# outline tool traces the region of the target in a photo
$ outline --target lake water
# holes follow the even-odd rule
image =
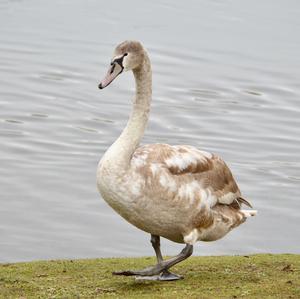
[[[249,199],[259,214],[221,240],[213,243],[198,243],[195,250],[196,255],[239,254],[266,252],[277,253],[281,252],[300,253],[300,72],[300,1],[216,1],[147,1],[129,0],[125,1],[73,0],[66,1],[0,0],[0,262],[8,262],[41,259],[154,255],[147,234],[130,225],[105,204],[97,192],[95,174],[98,161],[126,124],[134,88],[133,76],[129,73],[123,74],[106,89],[99,92],[97,85],[107,70],[114,47],[125,39],[141,40],[149,52],[153,68],[153,96],[152,113],[143,143],[166,142],[172,144],[189,144],[219,154],[231,168],[244,196]],[[177,253],[183,246],[163,240],[163,253],[170,255]]]

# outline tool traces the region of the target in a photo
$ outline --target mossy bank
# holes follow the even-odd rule
[[[204,257],[192,257],[176,267],[172,268],[174,272],[184,275],[186,279],[172,282],[136,281],[131,277],[120,277],[111,275],[112,270],[137,269],[150,265],[155,262],[154,258],[122,258],[100,259],[72,260],[44,261],[9,264],[0,264],[0,298],[100,298],[114,297],[119,298],[300,298],[300,255],[292,255],[288,254],[280,255],[262,254],[264,255]]]

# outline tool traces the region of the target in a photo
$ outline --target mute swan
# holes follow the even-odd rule
[[[241,203],[251,207],[250,203],[242,198],[240,191],[228,167],[218,156],[187,145],[150,144],[138,147],[148,121],[152,91],[152,75],[150,61],[146,51],[138,41],[125,41],[116,47],[108,72],[99,85],[100,89],[106,88],[121,72],[132,70],[135,78],[136,92],[133,101],[133,109],[128,122],[120,136],[105,153],[97,168],[97,187],[103,198],[111,207],[129,222],[142,230],[151,234],[151,242],[156,254],[157,260],[157,265],[138,271],[130,270],[112,273],[118,275],[133,275],[139,278],[157,280],[175,280],[183,277],[169,272],[169,268],[189,257],[193,251],[193,245],[198,241],[213,241],[221,238],[226,235],[229,231],[243,223],[247,218],[256,214],[256,210],[241,210]],[[160,236],[179,243],[186,243],[185,248],[176,256],[167,260],[163,260],[160,248]]]

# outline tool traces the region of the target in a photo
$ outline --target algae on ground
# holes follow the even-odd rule
[[[172,282],[136,281],[131,277],[111,276],[113,270],[138,269],[155,263],[155,258],[122,258],[98,259],[45,261],[9,264],[0,264],[0,298],[100,298],[112,297],[119,298],[261,298],[300,298],[300,255],[292,255],[288,254],[278,255],[265,254],[261,255],[204,257],[192,257],[171,269],[176,273],[184,275],[186,279]]]

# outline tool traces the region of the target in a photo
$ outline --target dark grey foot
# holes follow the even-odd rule
[[[135,279],[139,281],[143,280],[158,281],[172,281],[179,280],[184,278],[183,276],[172,273],[166,270],[167,271],[165,271],[158,275],[148,276],[135,276]]]
[[[159,276],[159,279],[158,280],[164,281],[168,281],[179,280],[184,278],[183,276],[172,273],[167,270],[163,271]]]
[[[183,276],[182,276],[175,274],[172,273],[166,270],[167,271],[165,271],[158,275],[148,276],[135,276],[135,279],[138,280],[142,280],[159,281],[171,281],[183,279]]]
[[[117,275],[130,276],[137,275],[133,273],[135,272],[134,271],[128,270],[124,271],[116,271],[112,272],[113,275]]]
[[[158,265],[153,266],[140,270],[135,270],[137,271],[132,270],[118,271],[111,273],[114,275],[133,276],[151,276],[158,275],[164,270],[164,266],[160,264],[156,264]]]
[[[148,267],[144,269],[135,271],[134,270],[130,270],[113,272],[113,275],[136,276],[136,279],[152,280],[169,281],[176,280],[184,278],[183,277],[169,272],[168,269],[189,257],[193,251],[193,246],[188,244],[187,244],[185,248],[180,252],[180,254],[168,260],[164,261],[162,260],[160,251],[158,257],[158,263],[154,266]]]
[[[138,280],[167,281],[171,281],[176,280],[183,279],[183,276],[178,275],[170,272],[167,270],[165,270],[161,273],[152,275],[142,271],[134,271],[128,270],[126,271],[121,271],[113,272],[113,275],[133,276],[135,276],[135,279]]]

